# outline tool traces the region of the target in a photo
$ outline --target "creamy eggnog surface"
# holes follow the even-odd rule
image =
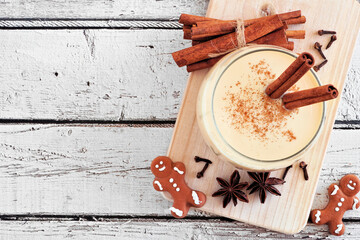
[[[281,50],[265,48],[259,50],[236,54],[224,61],[221,71],[214,71],[204,83],[200,92],[198,106],[198,122],[205,139],[215,152],[242,166],[242,161],[252,160],[262,162],[262,169],[266,169],[266,162],[279,161],[290,158],[304,150],[315,137],[322,123],[324,103],[319,103],[289,111],[284,108],[281,99],[271,99],[265,93],[266,86],[272,82],[294,61],[296,57]],[[288,92],[317,87],[319,84],[313,73],[309,70]],[[252,168],[246,164],[245,168]]]

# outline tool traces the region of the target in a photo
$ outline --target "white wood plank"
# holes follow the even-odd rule
[[[360,35],[359,33],[357,40],[352,59],[346,79],[342,97],[341,101],[338,108],[336,120],[342,120],[353,119],[360,120],[360,96],[352,90],[356,89],[360,89],[360,80],[359,82],[360,76]]]
[[[178,240],[193,239],[227,239],[266,239],[270,240],[287,239],[340,239],[329,234],[326,225],[318,226],[309,223],[302,232],[292,235],[287,235],[270,231],[262,228],[255,227],[239,222],[222,221],[217,219],[198,219],[188,220],[174,219],[170,220],[156,219],[143,219],[126,218],[107,221],[80,222],[55,220],[49,221],[1,221],[0,228],[1,239],[59,239],[133,239],[174,239]],[[360,234],[360,222],[345,222],[346,231],[341,239],[357,239]]]
[[[152,30],[137,31],[131,30],[120,31],[104,30],[45,30],[28,31],[15,30],[11,31],[3,31],[0,40],[0,61],[2,65],[0,79],[2,83],[0,105],[0,119],[44,119],[77,120],[138,120],[175,119],[176,117],[186,79],[186,74],[184,70],[178,68],[171,58],[170,53],[183,45],[180,40],[182,31]]]
[[[132,215],[170,216],[167,209],[172,205],[152,188],[153,175],[151,174],[149,166],[154,157],[165,154],[172,134],[172,128],[147,127],[128,127],[121,125],[88,125],[0,125],[0,188],[2,192],[0,200],[0,214],[96,214],[125,216]],[[339,180],[344,174],[360,172],[359,148],[360,144],[360,130],[334,130],[332,136],[321,175],[313,207],[324,207],[327,202],[326,188],[333,182]],[[360,219],[359,212],[349,211],[346,215],[346,219]],[[190,216],[202,214],[191,211]],[[199,165],[199,169],[192,169],[195,173],[203,167]]]
[[[178,30],[59,30],[4,30],[0,39],[0,60],[2,64],[0,79],[2,86],[0,90],[0,119],[94,120],[114,121],[123,120],[175,120],[177,115],[187,78],[186,70],[178,68],[172,59],[170,53],[186,46],[186,42],[181,40],[182,32]],[[359,37],[349,73],[342,101],[338,113],[337,120],[360,120],[360,106],[359,102],[360,74],[360,39]]]
[[[99,0],[95,1],[91,0],[84,0],[80,1],[48,0],[49,1],[35,0],[26,1],[20,0],[13,0],[9,1],[1,1],[0,16],[2,18],[58,18],[62,19],[67,18],[92,18],[96,19],[101,18],[110,19],[114,18],[129,19],[170,19],[177,18],[182,12],[187,13],[204,15],[206,11],[208,2],[207,0],[196,1],[192,0],[183,0],[179,1],[173,0],[162,1],[156,0],[110,0]]]

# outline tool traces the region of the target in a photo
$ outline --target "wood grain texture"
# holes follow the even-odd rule
[[[248,1],[226,0],[211,0],[209,6],[207,16],[222,19],[234,19],[241,17],[248,19],[258,17],[263,9],[274,8],[279,12],[283,12],[300,8],[310,24],[305,24],[305,30],[309,33],[306,41],[296,41],[294,52],[308,51],[315,54],[317,52],[313,48],[313,42],[322,40],[317,33],[317,29],[336,29],[339,36],[343,36],[331,50],[327,52],[328,59],[333,59],[327,66],[329,71],[319,70],[318,74],[323,84],[333,83],[341,92],[360,27],[360,4],[353,0],[342,2],[334,0],[330,1],[326,0],[318,1],[319,6],[310,8],[311,2],[306,0],[300,1],[287,1],[279,0],[270,5],[267,0]],[[268,199],[266,204],[262,205],[258,202],[250,204],[241,203],[234,207],[223,209],[220,200],[208,199],[206,204],[201,208],[205,211],[288,234],[299,232],[306,224],[316,190],[317,183],[330,134],[334,122],[339,99],[327,103],[326,118],[324,125],[324,129],[315,145],[300,158],[310,166],[309,174],[314,176],[307,181],[300,177],[302,173],[299,168],[286,178],[287,184],[281,187],[282,198],[278,199],[272,197]],[[228,176],[234,171],[234,167],[218,159],[215,154],[205,143],[197,126],[195,108],[200,84],[208,70],[203,70],[191,74],[185,91],[183,103],[181,107],[168,153],[169,157],[175,161],[182,161],[188,169],[192,169],[195,165],[189,156],[201,153],[204,157],[214,159],[214,167],[207,176]],[[188,178],[188,182],[191,187],[201,191],[208,195],[218,188],[218,183],[203,185],[194,177]],[[354,23],[349,32],[347,22]],[[203,181],[209,182],[209,177],[204,177]],[[280,178],[280,173],[272,175]],[[251,196],[248,200],[252,201],[255,197]],[[333,14],[333,18],[329,19],[329,14]],[[239,173],[246,174],[243,170]],[[199,145],[194,145],[195,141]],[[316,61],[320,62],[318,57]]]
[[[72,19],[76,18],[109,19],[117,18],[126,19],[177,19],[182,12],[194,14],[204,15],[208,2],[207,0],[198,1],[188,0],[177,1],[173,0],[162,1],[156,0],[134,0],[130,1],[126,0],[99,0],[95,1],[91,0],[74,1],[54,0],[45,1],[39,0],[31,0],[27,1],[19,0],[13,0],[9,1],[2,1],[0,5],[0,18],[33,18],[37,19],[41,18],[54,19]]]
[[[170,53],[184,47],[188,46],[188,42],[181,40],[183,32],[176,30],[22,30],[2,30],[0,41],[0,60],[2,64],[0,79],[2,86],[0,90],[0,119],[13,119],[88,120],[117,121],[122,120],[175,120],[179,110],[179,106],[185,89],[187,74],[185,69],[178,68],[171,57]],[[347,78],[346,85],[336,120],[360,120],[360,106],[359,102],[360,74],[360,37],[357,42],[353,60]],[[324,71],[329,70],[331,66],[325,66]],[[337,41],[333,47],[341,45]],[[330,63],[334,58],[329,58]]]
[[[145,127],[127,127],[123,125],[0,125],[0,188],[2,192],[0,200],[0,214],[59,214],[68,215],[85,214],[89,215],[146,216],[170,216],[168,208],[172,205],[153,189],[152,184],[154,177],[150,171],[150,163],[154,157],[166,154],[173,128]],[[327,187],[347,173],[360,173],[359,149],[360,143],[360,130],[334,130],[331,139],[316,194],[313,208],[323,208],[327,203]],[[345,219],[360,220],[359,211],[348,211]],[[203,166],[199,165],[187,170],[187,179],[195,175]],[[189,216],[205,216],[201,211],[191,211]],[[211,165],[205,177],[215,169]],[[221,198],[211,199],[220,202]],[[211,178],[210,182],[215,182],[215,178]],[[310,174],[310,178],[315,177]]]
[[[273,232],[238,222],[223,221],[216,219],[201,219],[187,220],[175,219],[171,220],[161,219],[143,219],[125,218],[123,219],[117,219],[101,221],[80,221],[78,222],[62,220],[40,221],[1,221],[0,232],[2,239],[37,239],[41,240],[46,239],[107,239],[154,239],[158,240],[171,239],[179,240],[192,239],[200,240],[205,239],[218,239],[222,240],[235,239],[266,239],[270,240],[287,239],[340,239],[329,235],[327,231],[327,226],[317,226],[310,224],[300,233],[292,235],[287,235]],[[344,237],[347,239],[357,239],[360,234],[360,224],[355,222],[345,222],[346,231]]]

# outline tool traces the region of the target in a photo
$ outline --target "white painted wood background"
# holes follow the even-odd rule
[[[188,218],[181,220],[173,219],[166,210],[171,204],[152,188],[152,176],[149,166],[155,156],[165,154],[172,134],[172,128],[178,112],[187,77],[186,70],[177,68],[169,53],[188,45],[181,39],[182,33],[176,20],[181,12],[203,15],[207,6],[207,1],[184,0],[180,1],[134,0],[64,1],[14,0],[0,2],[0,83],[0,220],[0,239],[41,239],[58,238],[89,239],[133,238],[142,239],[245,239],[262,238],[277,239],[328,238],[327,227],[310,224],[301,233],[291,236],[276,233],[248,225],[195,211],[190,212]],[[327,186],[348,172],[360,174],[360,43],[358,39],[332,135],[321,174],[313,207],[324,207],[327,202]],[[357,238],[360,234],[360,211],[346,212],[346,238]]]

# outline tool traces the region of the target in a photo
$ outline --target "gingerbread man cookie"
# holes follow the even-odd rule
[[[206,200],[206,195],[200,191],[196,191],[188,187],[184,180],[185,174],[185,165],[180,162],[173,163],[171,159],[165,156],[161,156],[154,159],[151,164],[151,170],[155,177],[153,183],[153,187],[158,191],[166,191],[170,193],[174,201],[173,205],[170,209],[172,215],[176,218],[184,218],[187,214],[191,206],[192,207],[201,207],[205,204]]]
[[[329,198],[329,202],[326,208],[322,210],[316,209],[311,211],[311,218],[312,222],[318,225],[328,224],[330,233],[334,235],[340,236],[344,233],[345,229],[344,225],[342,221],[343,216],[346,210],[357,209],[360,207],[359,199],[355,196],[360,190],[360,181],[358,177],[350,174],[343,177],[340,181],[339,185],[335,184],[331,184],[328,190]]]

